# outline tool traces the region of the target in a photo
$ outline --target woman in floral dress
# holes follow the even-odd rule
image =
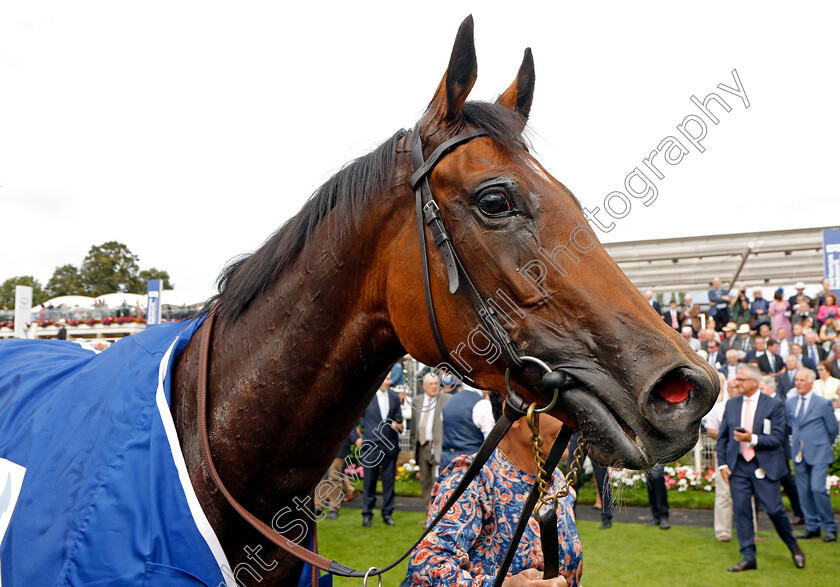
[[[530,431],[524,418],[515,423],[474,480],[448,513],[426,537],[411,556],[407,577],[407,584],[418,586],[474,587],[492,584],[502,563],[525,501],[535,480],[535,471],[530,439]],[[574,493],[560,501],[557,514],[560,555],[560,578],[542,580],[544,566],[539,526],[532,516],[518,547],[503,587],[524,587],[534,585],[549,587],[579,586],[582,569],[582,549],[573,513]],[[428,520],[433,520],[472,462],[473,455],[465,455],[455,459],[442,473],[434,489]],[[560,421],[543,414],[540,423],[541,434],[545,440],[544,451],[549,451],[562,427]],[[553,474],[550,491],[555,492],[563,484],[560,472]]]

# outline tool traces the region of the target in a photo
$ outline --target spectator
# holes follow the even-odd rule
[[[757,569],[753,522],[751,514],[753,496],[770,517],[779,536],[791,551],[795,566],[804,568],[805,557],[795,538],[782,503],[779,482],[786,468],[784,445],[786,441],[786,419],[784,405],[758,392],[760,372],[750,365],[743,364],[739,366],[735,383],[742,395],[726,403],[717,442],[718,466],[724,481],[729,483],[733,501],[735,522],[742,560],[728,569],[731,573]]]
[[[783,359],[778,352],[779,346],[779,342],[770,338],[767,342],[767,350],[758,359],[759,365],[762,373],[771,375],[775,377],[784,372],[785,366]],[[756,344],[758,348],[758,338]],[[775,383],[774,385],[774,394],[775,392]]]
[[[652,467],[646,474],[646,483],[652,519],[647,525],[650,526],[657,526],[661,529],[665,530],[670,529],[668,496],[664,478],[664,466],[657,464]]]
[[[723,480],[716,467],[714,480],[715,484],[714,517],[713,525],[716,539],[722,542],[730,542],[732,533],[732,500],[728,485]],[[706,435],[710,438],[716,440],[718,436],[722,417],[728,393],[726,378],[719,374],[721,385],[717,401],[705,418],[705,425]]]
[[[831,370],[832,376],[836,378],[840,379],[840,338],[834,342],[833,347],[833,358],[827,360]]]
[[[823,291],[821,291],[817,298],[816,307],[818,309],[825,304],[825,299],[827,295],[834,295],[830,287],[830,280],[826,278],[822,280]],[[835,294],[835,305],[837,302]]]
[[[828,315],[825,320],[824,324],[821,326],[819,334],[819,341],[824,344],[824,349],[827,342],[829,347],[838,339],[837,325],[840,324],[840,320],[830,315]]]
[[[830,402],[812,392],[815,376],[813,371],[803,369],[796,374],[795,383],[798,396],[788,399],[786,404],[788,416],[792,429],[795,476],[806,523],[806,532],[799,537],[807,539],[821,537],[821,526],[825,531],[824,542],[836,541],[837,527],[826,485],[827,468],[833,463],[832,447],[838,433],[838,425]]]
[[[828,361],[824,360],[819,362],[817,370],[817,376],[813,386],[813,391],[819,396],[832,402],[834,408],[840,408],[840,379],[833,377],[831,373],[831,366]]]
[[[786,397],[791,395],[796,392],[791,392],[795,387],[795,373],[800,367],[799,361],[795,355],[790,354],[785,361],[785,370],[777,377],[777,390],[781,396]]]
[[[827,353],[824,347],[818,342],[816,333],[812,331],[805,333],[805,340],[806,344],[803,348],[804,354],[813,362],[815,367],[818,362],[826,359]]]
[[[790,316],[790,303],[783,299],[782,289],[780,287],[774,294],[774,300],[769,304],[768,313],[771,319],[771,327],[773,335],[776,339],[781,339],[785,338],[778,331],[784,328],[786,333],[791,331]]]
[[[699,350],[701,346],[699,340],[693,337],[693,331],[691,326],[685,326],[681,328],[681,333],[683,338],[695,352]]]
[[[419,467],[421,486],[424,503],[428,511],[433,486],[436,478],[441,456],[443,433],[443,424],[442,419],[443,407],[453,396],[439,392],[438,376],[433,373],[427,373],[423,380],[423,394],[418,395],[412,403],[412,420],[418,424],[411,429],[410,444],[414,448],[416,462]]]
[[[780,481],[783,490],[789,499],[794,515],[793,525],[799,525],[804,524],[804,516],[801,507],[796,486],[790,466],[791,455],[790,452],[790,444],[786,441],[784,444],[786,463],[786,470]],[[776,393],[777,383],[774,377],[764,375],[761,379],[759,385],[759,391],[767,396],[777,400],[784,406],[787,398]],[[788,422],[785,435],[785,439],[790,438],[791,428]]]
[[[708,292],[708,296],[710,305],[709,316],[715,319],[716,324],[721,326],[729,323],[729,304],[730,298],[728,289],[721,288],[721,281],[719,277],[713,278],[713,288]]]
[[[753,301],[750,305],[751,322],[752,328],[758,330],[762,324],[770,324],[769,309],[769,302],[764,298],[760,288],[756,288],[754,291],[754,297]]]
[[[654,299],[654,295],[652,290],[648,290],[644,293],[645,298],[657,313],[661,315],[662,313],[660,304]]]
[[[406,381],[404,375],[403,358],[396,362],[392,368],[390,373],[391,377],[391,385],[394,387],[402,386],[406,384]]]
[[[804,327],[798,323],[792,327],[792,334],[791,343],[798,343],[803,349],[805,346]]]
[[[503,438],[471,486],[410,556],[406,584],[433,587],[464,587],[491,584],[500,568],[520,515],[521,509],[534,482],[536,473],[530,439],[530,430],[524,418],[514,423],[507,435]],[[560,500],[557,516],[560,553],[560,577],[540,582],[544,565],[539,527],[534,521],[527,525],[504,586],[537,585],[548,587],[576,586],[580,584],[582,551],[573,513],[574,492]],[[429,521],[435,516],[455,488],[472,461],[472,456],[460,455],[441,473],[428,515]],[[549,451],[562,427],[560,421],[544,415],[540,419],[540,429],[545,442],[544,451]],[[549,485],[549,492],[556,492],[562,482],[562,475],[554,474]],[[450,400],[449,405],[465,391]]]
[[[593,473],[596,489],[596,503],[594,507],[598,508],[600,503],[601,517],[601,524],[598,529],[604,530],[612,528],[612,494],[609,475],[609,469],[592,463]],[[580,434],[577,430],[571,437],[568,448],[569,467],[572,466],[573,457],[577,449],[580,438]],[[583,474],[579,474],[574,489],[577,492],[583,483]],[[584,449],[581,457],[585,459],[588,455]]]
[[[490,401],[486,399],[483,392],[464,384],[461,392],[454,394],[443,408],[443,427],[442,450],[440,461],[440,468],[441,474],[451,462],[458,456],[464,454],[472,454],[476,452],[492,429],[495,422]]]
[[[819,323],[823,324],[828,317],[835,318],[840,317],[840,307],[838,307],[836,295],[833,293],[829,293],[824,296],[824,302],[819,307],[816,318]]]
[[[716,369],[720,369],[722,356],[719,350],[719,343],[715,340],[711,340],[707,341],[707,349],[708,355],[707,362],[711,365]]]
[[[755,361],[757,364],[759,358],[764,356],[766,352],[766,342],[763,336],[757,334],[752,341],[753,348],[747,351],[742,361],[747,363]]]
[[[812,325],[814,318],[811,308],[809,297],[802,295],[804,296],[798,296],[796,308],[791,318],[791,323],[795,326],[798,324],[802,326],[803,331]]]
[[[669,304],[669,309],[664,312],[663,317],[664,321],[672,328],[678,331],[680,330],[683,318],[683,314],[678,310],[676,301],[672,298]]]
[[[62,340],[67,340],[66,321],[67,320],[61,319],[58,322],[59,328],[58,332],[55,339]]]
[[[351,441],[349,436],[343,444],[322,481],[327,491],[320,490],[321,484],[315,492],[316,514],[321,510],[329,510],[326,519],[331,520],[337,519],[343,501],[352,501],[356,495],[355,489],[344,472],[347,457],[351,454]]]
[[[803,354],[803,347],[796,343],[791,343],[791,353],[789,356],[795,357],[800,364],[804,367],[813,371],[816,371],[816,364],[808,357]]]
[[[692,329],[694,334],[697,335],[701,330],[701,322],[700,317],[701,309],[699,304],[693,304],[693,296],[690,294],[686,294],[684,299],[683,316],[683,326],[690,326]]]
[[[399,398],[396,392],[390,389],[391,381],[389,372],[373,399],[363,414],[359,424],[363,430],[360,436],[355,430],[351,435],[351,439],[360,449],[360,460],[364,471],[362,513],[362,527],[370,527],[372,523],[373,509],[376,504],[376,485],[381,472],[383,491],[382,519],[387,526],[395,525],[392,516],[394,508],[394,486],[396,474],[396,462],[399,451],[399,433],[402,429],[402,417]]]
[[[784,328],[780,328],[776,331],[778,335],[777,339],[779,342],[779,354],[785,361],[790,353],[790,342],[787,337],[787,333],[788,331]]]
[[[798,311],[797,305],[801,302],[800,298],[804,298],[804,300],[810,307],[811,303],[810,298],[804,294],[805,284],[801,281],[796,283],[795,288],[797,293],[789,297],[789,301],[790,309],[792,313]]]
[[[723,328],[722,330],[724,337],[720,342],[720,348],[721,352],[726,353],[736,341],[736,335],[737,325],[733,322],[728,322]]]
[[[750,316],[750,305],[749,300],[745,292],[745,288],[741,287],[737,292],[737,294],[731,302],[730,315],[730,320],[740,327],[740,326],[745,325],[749,328]]]
[[[738,357],[738,351],[734,349],[731,349],[726,352],[726,363],[720,368],[720,372],[725,376],[728,381],[730,381],[736,377],[738,364],[739,364]]]
[[[750,335],[750,328],[745,322],[738,327],[736,334],[738,335],[736,339],[732,340],[729,348],[737,350],[739,354],[739,359],[745,359],[748,353],[755,348]]]

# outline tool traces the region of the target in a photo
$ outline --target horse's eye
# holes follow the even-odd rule
[[[513,207],[505,194],[499,191],[489,192],[483,195],[478,202],[478,206],[482,213],[488,216],[500,216],[513,210]]]

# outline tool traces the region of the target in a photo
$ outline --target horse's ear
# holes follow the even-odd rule
[[[498,98],[497,103],[517,112],[527,119],[532,105],[535,80],[534,64],[531,49],[527,48],[525,51],[523,60],[518,71],[517,76],[511,85]]]
[[[477,77],[477,65],[474,41],[474,25],[472,15],[469,15],[460,25],[455,41],[448,67],[422,119],[422,125],[437,124],[448,124],[457,120]]]

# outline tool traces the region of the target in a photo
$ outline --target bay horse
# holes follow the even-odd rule
[[[208,303],[216,321],[209,338],[206,421],[215,467],[232,495],[250,512],[267,523],[285,511],[290,521],[322,476],[394,362],[406,353],[429,365],[445,363],[487,389],[505,390],[505,340],[520,352],[538,358],[573,381],[551,414],[586,434],[592,458],[599,464],[641,468],[680,457],[696,443],[700,420],[717,397],[718,378],[649,305],[595,238],[575,197],[531,156],[523,134],[532,103],[535,77],[529,49],[513,82],[494,103],[466,102],[477,75],[471,16],[459,28],[447,70],[414,131],[399,131],[373,151],[343,168],[316,191],[298,214],[283,225],[256,252],[229,265],[220,276],[220,294]],[[295,585],[303,563],[267,542],[228,505],[203,464],[196,389],[201,373],[199,336],[206,329],[205,321],[177,355],[171,375],[171,414],[193,491],[238,581],[256,581],[251,570],[260,571],[260,585]],[[421,144],[421,160],[435,158],[442,144],[480,129],[441,153],[425,177],[447,230],[442,237],[415,223],[413,143]],[[527,401],[548,403],[540,369],[526,363],[511,371],[510,385]],[[465,272],[454,282],[443,243],[448,240]],[[494,333],[476,308],[494,308],[498,328]],[[428,287],[419,268],[428,257]],[[481,299],[468,295],[467,285],[474,287]],[[266,566],[255,567],[254,552]],[[436,318],[428,319],[430,300]]]

